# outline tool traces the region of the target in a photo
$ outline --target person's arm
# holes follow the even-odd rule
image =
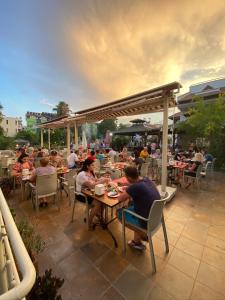
[[[194,162],[191,167],[189,169],[190,172],[195,172],[196,164]]]
[[[130,197],[130,196],[126,191],[124,192],[117,198],[119,202],[123,202],[131,198]]]

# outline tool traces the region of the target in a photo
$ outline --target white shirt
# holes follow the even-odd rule
[[[78,157],[75,153],[71,153],[67,158],[68,165],[69,167],[73,167],[77,161],[79,161]]]
[[[76,177],[76,190],[77,192],[81,192],[83,186],[85,182],[95,183],[93,182],[95,182],[95,178],[91,175],[84,171],[80,172]]]

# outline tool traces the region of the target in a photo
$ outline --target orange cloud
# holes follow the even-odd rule
[[[189,1],[148,1],[108,0],[102,1],[84,1],[80,8],[79,17],[69,16],[65,24],[65,43],[72,66],[78,68],[87,82],[99,96],[99,103],[121,97],[165,83],[180,80],[185,86],[184,90],[194,81],[199,81],[219,76],[225,69],[225,1],[221,0]]]

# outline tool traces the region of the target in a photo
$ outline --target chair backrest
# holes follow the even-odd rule
[[[156,158],[152,158],[152,167],[155,167],[153,168],[158,167],[157,159]]]
[[[148,171],[149,163],[142,163],[140,173],[142,177],[147,177],[148,175]]]
[[[212,171],[212,163],[213,162],[209,161],[206,163],[205,170],[205,175],[206,177],[208,173],[211,169]]]
[[[197,169],[196,174],[196,178],[200,177],[201,176],[202,168],[202,164],[200,164]]]
[[[217,158],[213,158],[212,165],[212,169],[214,170],[216,159]]]
[[[167,199],[168,198],[164,198],[164,199],[154,201],[150,210],[149,215],[147,227],[148,232],[152,234],[158,229],[161,224],[163,212],[163,209],[166,203]]]
[[[112,180],[117,179],[121,177],[121,171],[117,169],[116,169],[114,170],[113,170],[111,174],[111,178]]]
[[[115,156],[113,154],[110,158],[111,162],[114,163],[115,163]]]
[[[117,153],[114,157],[114,161],[115,163],[119,162],[119,155]]]
[[[8,166],[8,157],[2,157],[1,162],[1,167],[3,168],[7,168]]]
[[[68,184],[68,186],[74,186],[75,182],[74,184],[74,176],[76,175],[76,171],[75,169],[71,169],[68,173],[65,174],[65,179],[67,180]]]
[[[42,196],[56,193],[57,191],[58,186],[57,181],[57,174],[56,172],[54,173],[49,175],[45,175],[37,176],[36,183],[36,188],[37,194],[38,196]]]

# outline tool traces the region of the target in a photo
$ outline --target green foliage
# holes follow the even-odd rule
[[[183,133],[188,141],[199,139],[205,140],[209,142],[209,150],[211,154],[217,158],[218,165],[222,166],[225,162],[224,150],[225,148],[225,129],[224,131],[225,123],[225,102],[223,97],[219,97],[218,99],[208,104],[205,103],[201,98],[197,98],[196,101],[195,106],[191,108],[188,112],[189,116],[186,121],[179,123],[177,128],[179,133]]]
[[[98,136],[104,138],[107,130],[112,131],[116,131],[117,129],[117,119],[108,119],[101,121],[98,125]]]
[[[112,148],[118,151],[119,150],[124,146],[125,146],[129,143],[130,139],[130,137],[124,136],[113,136],[112,143]]]
[[[27,140],[31,143],[29,144],[35,145],[39,144],[39,137],[37,133],[30,130],[23,130],[19,132],[18,132],[16,136],[15,135],[15,139],[22,139]]]
[[[55,111],[58,117],[63,116],[64,116],[68,115],[70,111],[69,106],[66,102],[62,101],[61,101],[55,106],[57,107],[53,108],[53,111]]]
[[[43,251],[45,246],[45,244],[40,235],[35,232],[35,228],[25,219],[21,219],[17,224],[17,227],[20,234],[28,252],[32,259],[33,254],[37,254]]]
[[[29,300],[60,300],[63,298],[59,295],[57,295],[58,289],[61,288],[64,283],[64,279],[61,279],[54,276],[52,276],[52,270],[51,269],[47,270],[46,270],[44,275],[42,276],[38,276],[34,285],[32,289],[26,298]]]
[[[6,137],[0,134],[0,149],[3,150],[13,149],[15,146],[14,138],[8,137]]]

